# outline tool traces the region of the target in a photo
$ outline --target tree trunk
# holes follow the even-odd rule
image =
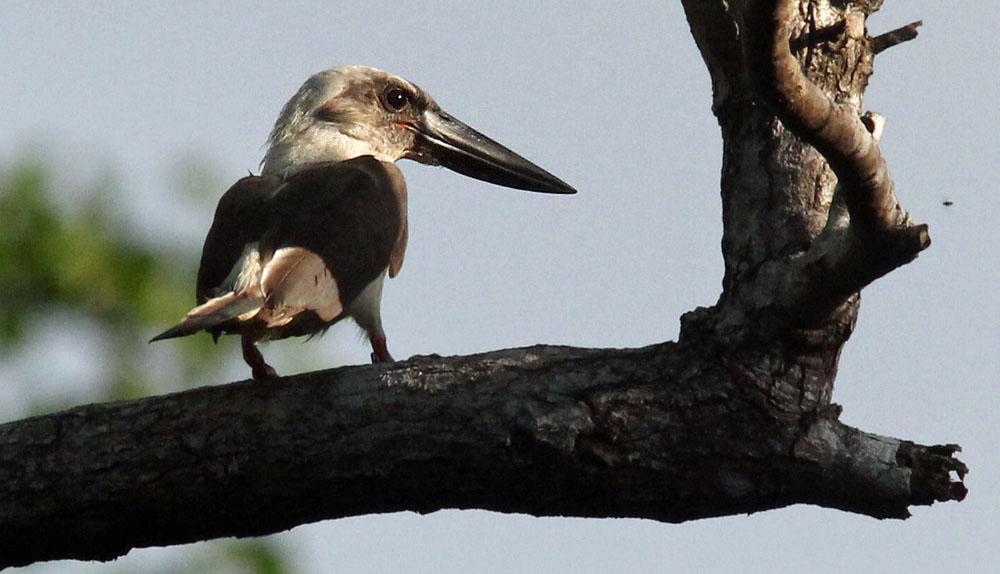
[[[855,325],[861,287],[911,260],[930,243],[926,227],[914,225],[899,205],[877,144],[884,122],[878,115],[858,116],[875,52],[915,36],[915,24],[872,41],[863,24],[880,0],[847,3],[830,0],[683,0],[692,32],[710,71],[724,149],[722,177],[725,280],[718,304],[684,314],[679,341],[630,350],[594,350],[543,346],[455,358],[419,357],[389,366],[352,367],[263,382],[237,383],[147,399],[89,406],[0,426],[0,567],[60,558],[111,559],[136,547],[270,533],[322,519],[389,511],[476,508],[547,515],[644,517],[673,522],[809,503],[884,518],[906,518],[909,506],[964,498],[964,465],[953,457],[957,445],[929,447],[863,432],[839,423],[839,407],[830,403],[839,354]]]

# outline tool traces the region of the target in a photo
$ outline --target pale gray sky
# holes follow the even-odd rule
[[[182,245],[199,243],[213,214],[180,212],[171,201],[170,179],[178,163],[194,156],[224,176],[219,188],[258,166],[265,137],[282,103],[315,71],[338,64],[364,64],[390,69],[429,90],[450,113],[525,155],[579,189],[577,197],[552,197],[504,190],[439,169],[404,162],[411,198],[411,240],[404,272],[386,285],[383,310],[391,351],[400,358],[419,353],[460,354],[543,342],[589,346],[636,346],[676,337],[681,312],[716,301],[721,281],[718,130],[710,111],[710,83],[677,2],[637,2],[624,9],[602,2],[419,3],[286,2],[256,6],[235,2],[5,2],[0,27],[0,163],[36,151],[80,174],[112,169],[133,196],[130,211],[137,233]],[[934,245],[915,262],[866,289],[858,331],[845,349],[834,401],[845,405],[844,420],[866,430],[929,443],[958,442],[965,447],[971,493],[966,502],[918,509],[911,521],[890,523],[809,506],[677,525],[637,520],[538,519],[474,511],[364,517],[300,527],[278,537],[294,548],[304,572],[614,572],[705,571],[922,572],[983,569],[995,560],[1000,537],[994,514],[1000,506],[1000,464],[993,451],[1000,435],[996,385],[1000,377],[1000,301],[994,292],[1000,260],[994,234],[1000,89],[995,75],[997,12],[979,4],[891,0],[869,24],[877,33],[923,17],[921,38],[880,55],[866,104],[889,118],[883,144],[900,196],[917,220],[930,223]],[[349,327],[307,345],[328,364],[365,361],[368,352]],[[175,550],[134,550],[119,567],[148,561],[169,565]],[[102,566],[56,563],[26,572],[98,572]],[[233,377],[246,375],[235,353]]]

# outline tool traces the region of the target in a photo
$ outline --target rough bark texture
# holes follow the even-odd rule
[[[261,383],[239,383],[133,401],[89,406],[0,426],[0,564],[9,565],[56,558],[110,559],[138,546],[173,544],[220,536],[262,535],[320,519],[403,510],[428,512],[444,508],[478,508],[543,515],[634,516],[676,521],[810,503],[882,517],[906,517],[908,506],[953,498],[951,453],[865,433],[837,423],[837,409],[801,394],[801,370],[777,355],[751,369],[720,346],[700,341],[627,350],[594,350],[540,347],[455,358],[421,357],[389,367],[353,367]]]
[[[872,69],[873,49],[863,21],[880,1],[844,3],[825,0],[683,0],[691,29],[710,71],[724,147],[722,179],[725,279],[719,303],[684,315],[680,340],[630,351],[537,347],[455,358],[421,357],[386,367],[353,367],[258,383],[237,383],[141,400],[89,406],[0,426],[0,566],[60,558],[110,559],[136,547],[274,532],[321,519],[400,510],[428,512],[443,508],[478,508],[543,515],[638,516],[673,522],[808,503],[885,518],[905,518],[909,506],[964,498],[964,466],[953,457],[957,445],[927,446],[866,433],[838,422],[839,408],[830,402],[840,349],[852,332],[859,308],[858,289],[912,259],[929,244],[926,226],[914,226],[898,202],[877,143],[883,121],[875,115],[859,120],[862,94]]]

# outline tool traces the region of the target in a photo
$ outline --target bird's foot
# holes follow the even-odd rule
[[[252,375],[253,379],[259,381],[277,377],[276,370],[266,363],[262,355],[252,339],[244,335],[241,340],[242,351],[244,360],[251,368]]]
[[[252,366],[252,379],[259,381],[278,377],[275,369],[263,362],[261,366]]]
[[[390,354],[387,348],[387,341],[385,335],[376,335],[369,338],[370,340],[373,351],[370,356],[373,364],[386,363],[391,363],[395,361]]]

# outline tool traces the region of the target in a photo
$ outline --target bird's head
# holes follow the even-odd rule
[[[263,162],[263,173],[288,174],[314,163],[345,160],[365,155],[390,162],[405,158],[431,165],[441,165],[468,176],[513,188],[552,193],[575,193],[574,189],[551,174],[444,112],[428,94],[415,85],[387,72],[367,67],[350,66],[335,68],[318,73],[309,78],[283,108],[269,138],[269,146]]]

